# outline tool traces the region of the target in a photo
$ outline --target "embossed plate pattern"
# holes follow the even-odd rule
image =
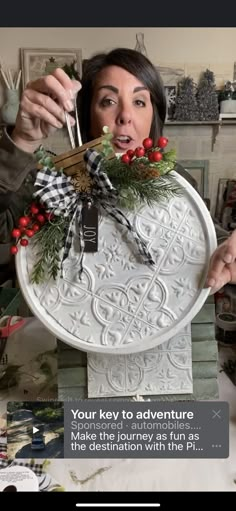
[[[122,396],[178,394],[190,394],[193,392],[192,371],[192,359],[191,324],[187,324],[185,328],[171,339],[150,350],[146,350],[142,352],[125,355],[115,355],[96,353],[88,353],[87,360],[88,398],[118,397]]]
[[[133,353],[150,349],[170,339],[186,325],[198,313],[210,291],[204,287],[209,259],[217,245],[214,226],[210,214],[201,198],[186,180],[174,172],[175,177],[183,189],[183,195],[157,205],[153,209],[145,206],[128,215],[141,237],[147,244],[155,261],[155,267],[149,267],[141,262],[136,253],[136,244],[124,228],[118,224],[109,216],[101,215],[99,226],[99,251],[94,254],[86,254],[84,258],[84,270],[81,282],[78,276],[78,257],[74,249],[65,264],[64,279],[58,277],[57,281],[50,280],[39,286],[30,284],[30,275],[33,264],[34,256],[32,247],[21,248],[16,259],[17,272],[20,286],[26,300],[32,311],[52,333],[65,342],[79,349],[88,351],[118,354]]]

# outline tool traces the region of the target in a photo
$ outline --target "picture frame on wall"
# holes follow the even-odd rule
[[[173,85],[171,86],[164,86],[166,99],[166,121],[170,121],[173,120],[174,116],[175,107],[176,99],[177,87]]]
[[[217,196],[216,200],[215,215],[215,219],[220,223],[222,222],[222,218],[223,210],[227,192],[228,178],[220,178],[218,181]]]
[[[234,179],[228,179],[227,181],[227,185],[226,190],[225,190],[223,199],[224,199],[221,216],[221,224],[223,228],[229,231],[236,229],[236,180]]]
[[[200,194],[203,199],[207,199],[208,198],[209,164],[209,160],[178,160],[178,163],[184,167],[191,175],[195,180],[197,184],[199,194]]]
[[[176,86],[177,88],[178,83],[185,75],[185,66],[182,62],[177,68],[175,65],[170,64],[164,65],[160,64],[156,66],[159,73],[160,73],[164,86]]]
[[[64,49],[32,48],[21,48],[20,53],[22,73],[22,84],[24,89],[27,83],[32,80],[35,80],[41,76],[51,74],[57,67],[62,68],[68,73],[70,77],[80,79],[82,75],[82,49],[72,49],[68,48]]]
[[[87,64],[89,61],[89,59],[83,59],[82,62],[82,75],[83,75],[86,69]]]

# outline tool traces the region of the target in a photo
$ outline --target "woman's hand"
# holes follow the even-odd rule
[[[206,284],[208,287],[212,287],[212,294],[216,292],[228,283],[236,284],[236,231],[234,231],[215,251],[211,257],[209,267]]]
[[[41,140],[49,136],[58,128],[62,128],[65,122],[65,109],[68,113],[74,109],[74,99],[81,86],[80,82],[71,79],[62,69],[58,68],[51,75],[43,76],[34,81],[28,83],[22,95],[15,126],[11,136],[15,144],[23,150],[29,152],[33,152],[40,145]],[[70,115],[70,119],[72,126],[74,123],[74,119]]]

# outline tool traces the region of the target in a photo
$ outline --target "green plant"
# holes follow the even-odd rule
[[[76,66],[76,61],[74,61],[70,64],[65,64],[62,68],[68,76],[72,79],[80,80],[80,77],[78,72],[75,66]]]
[[[230,99],[236,100],[236,91],[234,87],[234,82],[228,81],[227,81],[224,86],[224,87],[219,93],[219,101],[222,101]]]

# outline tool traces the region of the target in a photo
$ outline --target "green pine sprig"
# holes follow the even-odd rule
[[[37,232],[32,239],[33,247],[37,247],[36,260],[31,276],[31,282],[37,284],[44,281],[46,277],[56,279],[61,263],[60,252],[64,245],[69,224],[69,220],[62,217],[54,217],[53,221],[48,222],[41,227],[40,231]]]
[[[146,204],[150,207],[154,206],[158,203],[163,201],[167,201],[176,196],[182,196],[182,189],[177,185],[175,180],[173,176],[167,175],[165,177],[153,178],[148,179],[134,183],[129,187],[125,189],[124,187],[119,194],[119,202],[120,206],[129,209],[133,209],[137,206],[144,204]]]
[[[144,157],[135,159],[131,165],[124,163],[116,158],[108,160],[104,160],[103,165],[103,169],[107,174],[113,185],[118,192],[119,201],[119,205],[127,209],[131,209],[142,204],[147,204],[151,206],[155,205],[157,202],[167,200],[175,196],[181,196],[183,192],[170,172],[175,166],[174,151],[171,151],[167,160],[164,159],[157,163],[150,163],[148,159]],[[151,174],[157,172],[157,176]]]

